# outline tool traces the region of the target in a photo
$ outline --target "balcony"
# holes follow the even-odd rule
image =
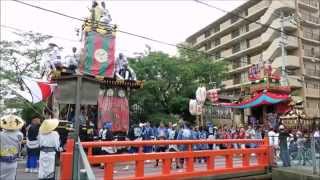
[[[299,76],[289,75],[288,78],[288,82],[290,87],[293,88],[302,88],[303,86],[301,79]]]
[[[239,67],[234,67],[233,69],[229,70],[228,74],[229,73],[232,74],[236,73],[241,72],[248,69],[253,65],[249,64],[247,65],[246,65]]]
[[[317,11],[318,9],[319,4],[318,4],[316,0],[298,0],[299,6],[306,8],[309,10],[313,11]]]
[[[286,68],[289,69],[296,69],[300,68],[299,56],[298,58],[298,56],[294,56],[290,55],[285,57],[286,63]],[[283,60],[281,56],[276,58],[275,58],[273,62],[272,63],[272,67],[274,68],[278,68],[282,67],[283,63]]]
[[[305,108],[306,113],[308,117],[320,117],[320,110],[316,107],[314,108]]]
[[[320,71],[317,71],[313,69],[310,69],[306,68],[305,71],[305,75],[311,77],[315,78],[320,79]]]
[[[268,9],[265,13],[261,18],[261,23],[264,24],[270,24],[273,20],[277,18],[275,15],[275,14],[279,14],[280,11],[291,12],[295,12],[295,1],[291,0],[292,1],[285,1],[285,3],[279,0],[273,0],[271,4]]]
[[[221,41],[222,43],[220,45],[213,47],[207,52],[212,53],[213,53],[227,47],[229,47],[239,42],[244,39],[250,39],[262,33],[262,29],[261,26],[257,26],[256,28],[252,29],[249,31],[245,33],[241,34],[238,36],[233,38],[226,42]],[[240,52],[240,49],[239,50]]]
[[[226,80],[222,82],[222,86],[223,85],[227,87],[228,86],[232,86],[233,84],[233,79],[229,79],[231,80]]]
[[[277,37],[281,36],[280,35],[279,31],[277,31],[271,28],[268,28],[267,31],[264,32],[261,37],[262,37],[262,41],[271,42]],[[297,30],[297,25],[295,25],[292,23],[288,21],[285,21],[284,24],[284,30],[287,32],[291,32]],[[275,28],[280,30],[281,26],[281,20],[279,17],[272,22],[270,26],[274,27]]]
[[[317,26],[320,25],[320,18],[308,12],[309,13],[304,12],[300,12],[300,17],[301,15],[302,22],[306,22]]]
[[[317,43],[320,43],[319,40],[320,42],[320,34],[313,33],[307,32],[304,31],[303,34],[303,38],[310,41]]]
[[[320,59],[320,52],[319,51],[315,51],[313,48],[313,51],[310,47],[310,49],[305,49],[304,48],[303,53],[304,51],[303,56],[312,58],[316,58]]]
[[[320,89],[306,88],[306,95],[307,97],[316,98],[320,98]]]
[[[285,57],[287,63],[286,64],[286,68],[291,69],[295,69],[300,68],[300,64],[299,57],[297,56],[289,55]],[[278,68],[282,67],[282,63],[283,63],[282,57],[277,57],[272,63],[272,67],[274,68]]]
[[[263,53],[263,58],[266,60],[272,61],[273,60],[278,56],[280,55],[280,48],[279,43],[281,42],[281,38],[280,37],[278,38],[273,40],[271,44],[269,46]],[[297,38],[292,36],[288,36],[287,41],[286,47],[285,48],[289,50],[298,48],[298,40]]]
[[[246,19],[240,18],[240,19],[233,23],[231,23],[227,26],[225,28],[221,28],[220,31],[218,31],[212,34],[206,38],[197,40],[197,44],[196,42],[194,45],[195,48],[199,48],[204,43],[213,39],[217,37],[221,37],[229,33],[238,28],[242,25],[248,22],[247,21]],[[268,4],[266,3],[267,4],[258,9],[254,12],[249,14],[246,18],[247,19],[254,21],[264,13],[264,10],[268,8]],[[261,26],[258,27],[261,28]]]

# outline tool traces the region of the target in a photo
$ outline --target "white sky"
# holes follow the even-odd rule
[[[107,0],[106,5],[113,19],[112,23],[118,25],[119,29],[133,33],[176,44],[184,41],[187,37],[224,15],[224,13],[200,4],[190,0],[164,0],[160,1],[152,0]],[[81,22],[48,12],[30,7],[7,0],[1,0],[1,25],[5,25],[14,27],[25,30],[30,30],[55,36],[75,40],[76,42],[64,40],[60,38],[55,38],[51,40],[64,48],[64,54],[70,52],[73,46],[80,47],[79,38],[76,36],[75,29],[81,27]],[[35,1],[29,0],[25,2],[67,14],[74,17],[83,18],[88,15],[88,11],[87,7],[91,7],[91,0],[77,0],[72,1],[62,0],[47,0]],[[131,55],[135,52],[144,52],[146,44],[150,45],[153,50],[160,50],[168,53],[172,55],[176,53],[176,48],[123,34],[117,32],[117,52],[122,52],[127,55]],[[244,0],[210,0],[206,2],[229,11],[244,3]],[[16,37],[6,29],[1,26],[1,40],[14,40]]]

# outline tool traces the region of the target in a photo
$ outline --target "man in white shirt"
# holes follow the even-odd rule
[[[78,68],[80,58],[79,54],[76,53],[77,49],[78,48],[74,47],[72,49],[72,53],[74,54],[70,55],[69,55],[65,57],[66,61],[66,65],[69,70],[73,73],[75,73],[77,68]]]
[[[274,164],[276,165],[277,157],[278,152],[277,154],[277,152],[279,148],[279,134],[274,131],[272,127],[268,133],[269,143],[272,149],[272,157],[273,157],[272,159]]]
[[[121,69],[122,69],[125,67],[123,66],[128,64],[128,61],[126,57],[121,53],[120,52],[116,62],[116,72],[119,73]]]
[[[49,48],[47,48],[51,51],[48,54],[48,56],[42,64],[41,70],[42,68],[41,77],[42,77],[51,70],[52,71],[61,70],[62,68],[62,63],[61,58],[60,51],[57,45],[53,43],[49,43]]]

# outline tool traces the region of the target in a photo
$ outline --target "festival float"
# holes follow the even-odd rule
[[[251,109],[251,116],[246,120],[249,122],[240,123],[243,124],[260,125],[272,127],[276,127],[276,124],[279,124],[278,120],[278,116],[283,116],[292,111],[292,106],[289,104],[292,102],[290,86],[284,86],[280,84],[280,74],[279,69],[273,69],[270,64],[262,63],[254,64],[250,67],[248,72],[250,83],[241,87],[241,92],[239,100],[231,102],[221,102],[218,93],[219,89],[213,89],[209,90],[207,95],[209,99],[214,107],[220,107],[236,109]]]
[[[117,29],[116,25],[111,25],[109,21],[105,21],[101,12],[96,12],[103,10],[93,5],[91,11],[91,17],[86,19],[82,27],[82,48],[80,54],[80,61],[78,70],[74,73],[64,68],[52,72],[51,83],[57,84],[53,92],[50,103],[53,116],[60,119],[67,119],[71,115],[76,116],[86,114],[88,120],[85,123],[79,122],[80,125],[74,124],[75,129],[79,128],[80,134],[80,139],[87,140],[85,136],[81,136],[81,134],[85,134],[91,132],[93,128],[98,129],[102,128],[105,123],[111,124],[112,130],[115,134],[119,133],[124,134],[129,130],[129,94],[135,89],[143,88],[143,81],[136,80],[133,70],[129,67],[127,62],[123,63],[122,60],[115,57],[115,53],[116,33]]]

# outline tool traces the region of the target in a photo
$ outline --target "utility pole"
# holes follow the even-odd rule
[[[75,180],[80,179],[80,167],[79,163],[80,155],[80,142],[79,137],[80,125],[80,121],[79,117],[80,113],[81,97],[82,75],[77,75],[76,91],[75,102],[75,131],[73,135],[74,141],[73,161],[73,165],[72,168],[73,172],[72,175],[72,179]]]
[[[287,46],[287,41],[288,37],[285,35],[284,30],[284,22],[287,20],[284,18],[284,14],[282,10],[280,13],[280,15],[281,21],[280,19],[281,25],[281,39],[279,43],[280,47],[281,47],[282,65],[281,70],[282,74],[281,83],[282,86],[288,86],[288,80],[286,72],[287,54],[287,53],[285,49],[286,44]]]

